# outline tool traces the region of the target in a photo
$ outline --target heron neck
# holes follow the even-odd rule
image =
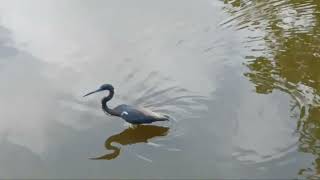
[[[101,102],[102,104],[102,109],[107,113],[114,116],[120,116],[120,114],[116,113],[114,110],[109,108],[107,104],[107,102],[111,100],[113,98],[114,94],[114,90],[109,90],[109,94],[108,96],[103,98]]]

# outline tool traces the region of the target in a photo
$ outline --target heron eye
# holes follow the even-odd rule
[[[121,113],[121,116],[126,115],[128,115],[128,112],[124,111]]]

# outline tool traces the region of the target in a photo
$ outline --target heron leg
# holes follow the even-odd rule
[[[137,128],[139,126],[136,124],[130,124],[129,127],[133,129]]]
[[[136,124],[131,124],[131,128],[134,129],[135,129],[140,125]]]

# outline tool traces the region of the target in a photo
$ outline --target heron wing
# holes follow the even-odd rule
[[[139,107],[135,107],[127,105],[121,105],[116,108],[117,110],[118,111],[122,113],[122,112],[126,112],[126,115],[122,118],[131,123],[151,123],[155,121],[166,120],[167,118],[161,114],[151,111],[151,110]]]
[[[161,119],[166,118],[165,116],[159,113],[152,111],[149,109],[144,108],[140,107],[138,108],[137,109],[145,115],[149,117],[152,117],[156,119]]]

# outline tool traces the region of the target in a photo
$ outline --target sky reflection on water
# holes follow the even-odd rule
[[[273,1],[195,1],[184,1],[180,0],[151,2],[144,0],[138,2],[102,1],[31,1],[25,2],[0,0],[0,77],[1,81],[0,124],[0,173],[2,178],[35,178],[40,177],[63,178],[139,178],[161,177],[166,178],[259,178],[276,178],[317,177],[319,156],[318,147],[319,62],[319,3],[311,0],[303,2],[291,0]],[[119,118],[105,116],[100,108],[100,96],[83,99],[82,94],[104,83],[112,83],[115,87],[115,97],[111,102],[111,106],[124,103],[148,107],[156,111],[168,113],[175,118],[174,122],[141,127],[137,129],[127,129]],[[88,158],[107,153],[105,148],[115,145],[115,153],[106,155],[111,161],[95,161]]]

